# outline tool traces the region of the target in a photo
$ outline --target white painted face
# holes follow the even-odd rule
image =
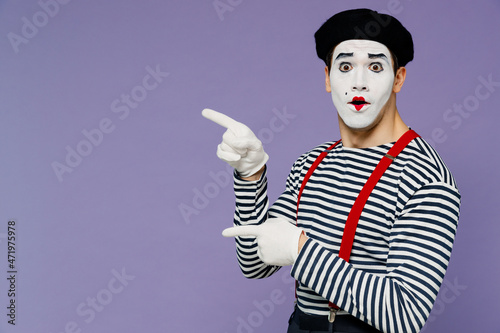
[[[351,129],[362,129],[370,127],[378,117],[391,95],[394,81],[394,73],[390,51],[385,45],[371,40],[347,40],[337,45],[332,56],[332,64],[329,78],[333,103],[343,121]]]

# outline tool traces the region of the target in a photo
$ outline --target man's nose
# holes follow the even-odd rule
[[[369,91],[368,86],[366,78],[366,74],[364,70],[360,68],[355,71],[352,84],[352,90],[355,91]]]

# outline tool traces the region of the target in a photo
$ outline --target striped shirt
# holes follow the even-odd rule
[[[297,306],[308,314],[328,315],[328,300],[356,317],[384,332],[419,332],[428,317],[444,277],[451,254],[459,216],[460,196],[454,178],[435,150],[421,138],[416,138],[402,151],[380,179],[369,198],[359,219],[349,263],[338,257],[345,221],[358,194],[379,161],[394,143],[368,148],[346,148],[340,143],[327,155],[311,176],[302,194],[297,224],[309,237],[292,267],[291,274],[299,282]],[[333,143],[328,141],[303,155],[295,162],[287,179],[285,191],[270,208],[267,196],[267,180],[265,172],[259,181],[244,181],[235,175],[234,183],[236,202],[234,225],[262,224],[268,217],[282,217],[295,224],[297,197],[303,178],[318,155]],[[281,267],[265,265],[258,257],[255,237],[236,237],[236,244],[238,261],[244,275],[249,278],[265,278],[276,272]]]

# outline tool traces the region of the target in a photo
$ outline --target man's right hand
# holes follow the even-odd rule
[[[209,109],[204,109],[201,114],[206,118],[226,128],[227,129],[223,136],[222,142],[218,145],[217,156],[222,160],[234,167],[242,178],[247,178],[261,171],[269,158],[263,149],[262,143],[247,126],[219,112]]]

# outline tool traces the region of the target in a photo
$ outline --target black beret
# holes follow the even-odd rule
[[[336,14],[326,21],[318,30],[315,34],[317,56],[328,65],[327,60],[328,55],[335,46],[344,41],[354,39],[362,39],[375,41],[384,44],[397,58],[399,66],[404,66],[413,59],[414,50],[412,36],[404,26],[395,18],[389,15],[379,13],[369,9],[355,9],[341,12]]]

